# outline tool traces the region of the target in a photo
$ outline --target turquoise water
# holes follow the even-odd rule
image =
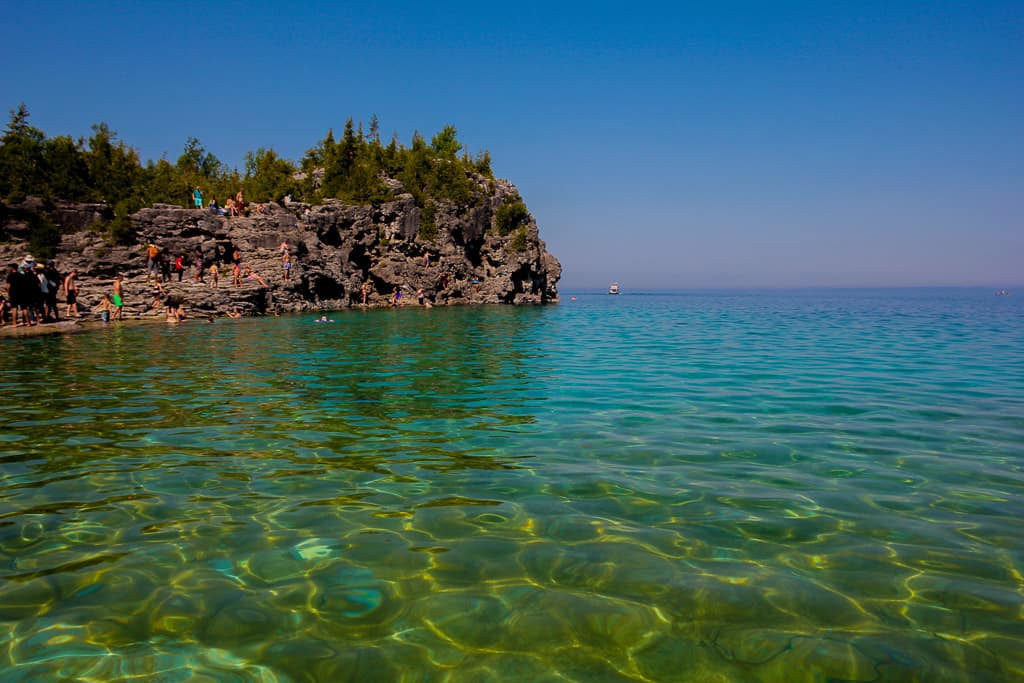
[[[867,290],[583,295],[557,306],[338,312],[330,325],[312,324],[312,316],[108,327],[61,338],[0,340],[0,681],[1024,681],[1024,301],[985,290]]]

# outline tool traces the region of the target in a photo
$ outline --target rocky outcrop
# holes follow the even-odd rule
[[[164,307],[147,271],[147,246],[154,243],[173,259],[183,253],[187,267],[180,282],[175,271],[163,286],[167,294],[180,296],[193,314],[220,314],[234,307],[248,314],[342,308],[362,304],[364,282],[369,306],[391,305],[397,290],[401,305],[417,305],[419,298],[434,305],[499,303],[540,304],[558,301],[559,260],[548,253],[532,218],[505,236],[498,234],[495,216],[501,204],[519,196],[514,186],[504,181],[489,181],[489,192],[472,206],[457,208],[440,203],[428,218],[409,194],[398,194],[394,201],[374,206],[355,206],[332,200],[316,207],[293,202],[267,205],[265,214],[228,218],[206,211],[159,204],[130,216],[137,242],[128,246],[112,246],[104,228],[112,216],[105,205],[60,205],[46,209],[50,220],[62,229],[61,241],[55,258],[62,273],[77,269],[82,307],[94,311],[118,274],[124,278],[125,316],[161,315]],[[0,264],[20,262],[29,249],[23,221],[28,206],[6,211],[0,233]],[[238,287],[232,282],[232,255],[238,250],[244,275]],[[281,244],[286,242],[292,263],[289,279],[282,265]],[[202,253],[202,280],[197,279],[196,258]],[[219,280],[214,287],[211,270],[215,264]]]

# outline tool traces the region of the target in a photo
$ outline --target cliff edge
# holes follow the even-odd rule
[[[183,297],[186,310],[201,315],[224,313],[234,307],[247,314],[343,308],[362,304],[365,284],[367,306],[391,305],[398,291],[400,305],[417,305],[419,298],[434,305],[481,304],[541,304],[557,302],[561,265],[541,241],[535,220],[525,210],[502,213],[502,207],[522,203],[517,190],[510,182],[478,178],[481,192],[471,206],[433,205],[428,212],[417,206],[413,196],[396,187],[395,200],[370,206],[350,205],[334,199],[315,206],[294,202],[263,205],[265,213],[258,213],[253,205],[247,217],[225,217],[208,210],[158,204],[131,214],[131,244],[112,245],[106,227],[114,215],[106,205],[62,203],[48,206],[37,200],[5,206],[0,224],[0,264],[20,263],[31,252],[33,216],[45,216],[61,234],[53,257],[63,275],[77,269],[80,303],[85,312],[95,311],[117,275],[123,276],[126,317],[163,314],[148,268],[147,248],[153,243],[167,256],[172,266],[169,281],[162,283],[167,295]],[[233,283],[233,254],[239,253],[243,275],[239,287]],[[186,268],[180,281],[172,263],[183,254]],[[282,243],[287,245],[291,264],[290,273],[283,268]],[[197,261],[202,264],[202,281],[197,280]],[[216,266],[218,281],[214,287],[211,266]]]

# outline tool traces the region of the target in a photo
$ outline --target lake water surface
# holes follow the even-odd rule
[[[339,311],[331,324],[315,324],[311,315],[181,325],[115,325],[60,338],[0,339],[0,681],[1024,681],[1024,301],[989,290],[900,290],[585,294],[556,306]]]

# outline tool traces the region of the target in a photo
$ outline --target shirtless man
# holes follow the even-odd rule
[[[71,311],[75,310],[75,317],[78,317],[78,285],[75,281],[78,275],[78,270],[73,268],[61,286],[68,297],[68,310],[65,311],[65,317],[71,317]]]
[[[113,296],[112,298],[115,309],[113,314],[112,319],[119,320],[122,318],[123,310],[123,291],[122,284],[123,276],[117,275],[113,284]]]

